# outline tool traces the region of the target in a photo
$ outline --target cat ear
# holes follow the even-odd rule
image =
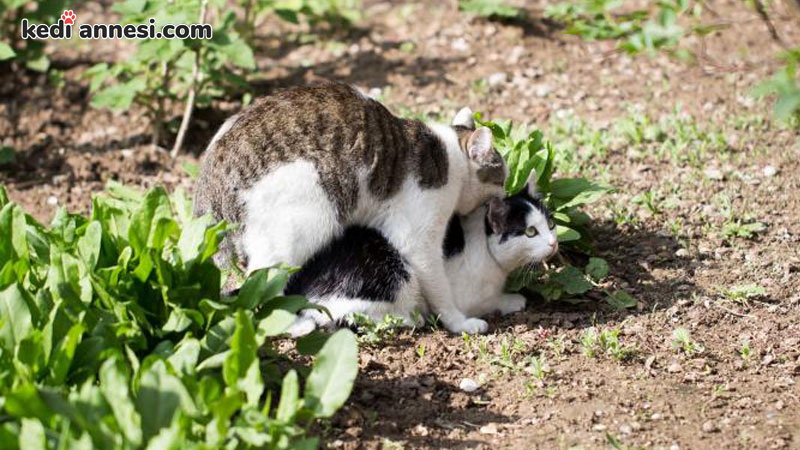
[[[479,163],[488,160],[495,155],[492,145],[492,133],[490,129],[486,127],[481,127],[470,135],[467,141],[467,151],[470,159]]]
[[[500,234],[504,232],[508,214],[510,209],[506,202],[497,197],[492,197],[489,201],[488,205],[487,218],[490,226],[495,234]]]
[[[473,117],[473,113],[471,109],[467,107],[465,107],[458,111],[452,122],[451,126],[463,126],[471,129],[475,129],[475,125]]]

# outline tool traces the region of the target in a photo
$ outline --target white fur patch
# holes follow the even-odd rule
[[[458,111],[452,122],[452,126],[463,126],[469,128],[474,128],[475,124],[473,116],[473,112],[469,107],[464,107]]]
[[[311,161],[299,160],[284,165],[274,170],[260,180],[242,196],[246,207],[245,226],[242,241],[248,260],[248,272],[281,263],[297,266],[302,264],[316,252],[341,232],[342,227],[338,219],[336,209],[319,183],[319,174]]]

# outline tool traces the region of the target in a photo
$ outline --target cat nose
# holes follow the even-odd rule
[[[548,241],[548,245],[552,247],[557,246],[557,241],[556,237],[552,236],[551,236]]]

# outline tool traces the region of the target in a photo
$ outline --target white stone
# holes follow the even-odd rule
[[[459,388],[463,391],[469,393],[475,392],[479,387],[479,386],[475,381],[470,378],[465,378],[460,381]]]

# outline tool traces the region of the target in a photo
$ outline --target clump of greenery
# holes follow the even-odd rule
[[[672,338],[672,345],[674,349],[683,351],[686,356],[690,356],[696,353],[700,353],[704,350],[702,346],[691,338],[690,332],[685,327],[678,327],[673,331]]]
[[[776,98],[774,109],[776,117],[781,120],[795,120],[795,123],[800,123],[800,82],[798,82],[797,69],[798,61],[800,61],[800,49],[793,49],[780,54],[785,62],[785,66],[778,71],[768,80],[763,82],[755,88],[754,95],[761,97],[770,95]]]
[[[553,179],[557,162],[557,156],[553,144],[544,140],[541,130],[515,129],[511,121],[482,121],[480,114],[476,114],[477,123],[492,129],[495,147],[503,155],[509,168],[509,175],[505,185],[507,195],[512,195],[523,189],[529,181],[535,183],[537,191],[542,197],[556,224],[558,241],[562,251],[591,255],[593,250],[589,230],[591,218],[582,208],[600,199],[611,190],[607,187],[580,177]],[[524,268],[512,274],[506,288],[511,291],[527,289],[537,293],[546,300],[579,301],[579,296],[597,288],[603,292],[608,302],[616,307],[627,308],[635,306],[637,301],[623,291],[608,292],[600,283],[608,274],[608,264],[601,258],[591,257],[587,265],[582,269],[567,263],[560,267],[545,272],[538,268]]]
[[[620,341],[619,336],[620,332],[619,328],[615,328],[608,330],[602,330],[598,333],[594,328],[590,328],[585,331],[581,337],[581,343],[582,353],[589,358],[594,358],[603,355],[609,355],[620,361],[626,361],[632,359],[636,353],[636,348],[629,345],[623,345]]]
[[[378,322],[363,314],[359,313],[353,313],[350,317],[357,330],[359,342],[364,345],[376,346],[393,339],[404,325],[404,321],[401,317],[388,314],[384,316],[383,320]]]
[[[232,10],[225,11],[225,3],[218,1],[209,3],[187,0],[144,2],[136,0],[129,0],[114,5],[114,10],[121,15],[121,24],[145,23],[151,16],[160,25],[171,23],[198,23],[200,17],[210,17],[203,8],[215,9],[213,16],[219,18],[213,24],[213,38],[196,40],[158,39],[141,40],[137,44],[137,51],[129,58],[112,64],[100,63],[89,69],[84,75],[91,80],[92,106],[127,111],[133,103],[144,108],[152,124],[154,145],[163,138],[167,120],[174,104],[180,105],[187,101],[190,91],[194,91],[194,101],[201,106],[209,104],[212,99],[229,92],[246,91],[248,86],[242,72],[256,69],[252,48],[239,35],[235,29],[236,19]]]
[[[587,40],[606,39],[619,40],[618,48],[629,53],[653,53],[657,51],[666,51],[685,59],[691,58],[691,54],[687,49],[678,47],[681,39],[691,33],[707,33],[710,29],[698,26],[687,29],[678,23],[681,16],[698,17],[701,10],[697,5],[691,8],[689,0],[671,0],[658,2],[658,9],[654,11],[646,9],[620,11],[624,5],[621,0],[583,0],[572,2],[562,2],[549,6],[545,12],[546,16],[565,24],[567,33],[579,35]]]
[[[30,2],[23,0],[0,0],[0,37],[0,61],[14,59],[24,64],[27,68],[42,72],[48,70],[50,63],[48,57],[43,51],[46,43],[37,39],[24,40],[20,38],[20,26],[22,18],[26,18],[32,23],[41,23],[50,24],[56,22],[64,10],[68,2],[64,0],[45,0],[33,2],[37,7],[33,9],[28,8]]]
[[[314,24],[323,21],[344,25],[361,17],[357,7],[359,0],[329,0],[243,1],[244,17],[239,19],[234,11],[222,0],[197,0],[153,1],[127,0],[114,5],[114,11],[120,14],[122,24],[146,23],[151,16],[160,25],[171,23],[201,23],[213,17],[213,37],[209,39],[181,40],[155,39],[138,41],[136,51],[131,58],[111,64],[101,63],[89,69],[84,76],[91,80],[92,106],[117,110],[128,110],[133,103],[143,108],[152,125],[153,144],[158,146],[170,125],[171,113],[176,105],[188,107],[181,126],[184,134],[195,103],[198,107],[208,106],[214,99],[226,96],[241,95],[245,104],[251,97],[247,76],[257,68],[252,46],[257,19],[268,14],[274,14],[290,22],[298,23],[300,14]],[[178,153],[183,133],[179,133],[178,143],[172,153]]]
[[[510,5],[506,4],[504,0],[461,0],[459,3],[459,9],[464,12],[470,13],[489,18],[512,19],[520,16],[520,10]]]
[[[235,297],[221,297],[222,275],[211,260],[228,225],[205,218],[192,218],[190,202],[181,191],[171,198],[159,187],[144,194],[112,184],[107,194],[95,196],[91,215],[86,217],[59,210],[50,226],[43,226],[9,200],[0,188],[0,418],[0,440],[5,448],[237,448],[315,448],[317,440],[306,435],[307,426],[317,418],[329,417],[347,400],[357,372],[357,342],[350,330],[340,331],[314,345],[299,340],[297,349],[316,356],[310,371],[290,369],[283,375],[277,363],[287,360],[270,342],[293,324],[296,312],[308,305],[304,298],[280,296],[289,274],[285,268],[276,267],[253,272]],[[299,373],[307,374],[302,391]]]

